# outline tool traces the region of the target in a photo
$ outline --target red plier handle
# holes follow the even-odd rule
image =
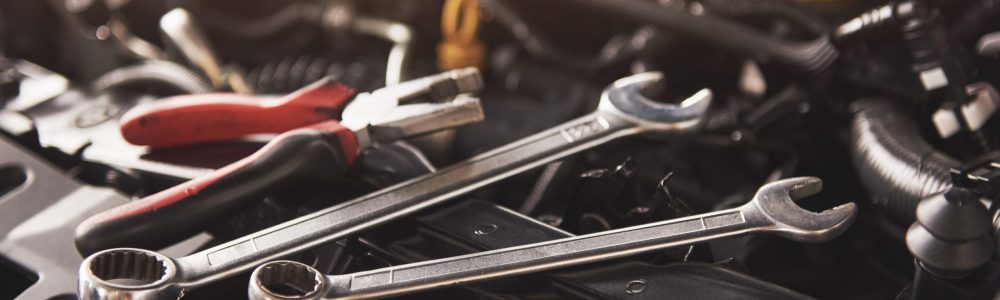
[[[278,136],[252,155],[206,175],[146,197],[100,213],[89,218],[78,226],[76,232],[76,244],[79,252],[88,255],[104,249],[120,247],[135,247],[147,249],[158,249],[173,244],[204,230],[206,226],[220,222],[233,213],[242,210],[281,188],[294,183],[317,182],[327,182],[341,178],[358,154],[357,138],[352,131],[342,126],[335,119],[286,132]]]
[[[328,120],[341,109],[355,94],[354,90],[331,79],[325,78],[286,96],[279,98],[274,98],[233,94],[205,94],[177,96],[137,106],[128,112],[120,121],[120,129],[125,140],[133,144],[157,147],[164,147],[205,142],[235,139],[254,134],[276,134]]]
[[[132,143],[154,146],[168,146],[239,138],[250,134],[281,133],[255,153],[209,174],[90,217],[79,225],[76,232],[76,242],[79,252],[88,254],[113,247],[134,247],[157,249],[173,244],[204,230],[205,226],[223,220],[228,215],[255,203],[264,196],[293,183],[327,181],[339,178],[349,167],[358,153],[358,140],[354,133],[330,117],[355,95],[353,90],[327,78],[281,98],[265,98],[226,94],[215,94],[174,97],[138,107],[126,115],[121,124],[122,135]]]

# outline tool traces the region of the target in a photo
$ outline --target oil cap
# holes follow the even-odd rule
[[[991,219],[987,209],[981,201],[979,196],[970,190],[960,187],[953,187],[947,191],[930,196],[921,201],[917,208],[916,214],[917,220],[909,229],[906,236],[906,243],[909,250],[923,268],[938,276],[952,278],[963,277],[991,260],[995,247],[991,233]]]

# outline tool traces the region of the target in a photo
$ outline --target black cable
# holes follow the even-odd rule
[[[654,25],[671,32],[746,54],[752,57],[763,57],[797,71],[810,74],[820,73],[832,65],[838,56],[838,51],[831,43],[827,35],[821,35],[810,41],[788,41],[775,38],[748,26],[742,25],[721,17],[705,13],[697,15],[680,10],[666,9],[651,2],[623,0],[573,0],[578,3],[587,5],[595,9],[618,14],[631,20]]]
[[[989,25],[993,25],[1000,24],[1000,0],[981,0],[970,5],[955,21],[950,27],[949,34],[953,41],[961,42],[965,42],[978,37],[983,34],[985,30],[987,30]]]

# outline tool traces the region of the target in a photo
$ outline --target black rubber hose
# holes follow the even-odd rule
[[[547,41],[551,40],[537,31],[530,30],[531,26],[520,16],[520,14],[503,1],[499,0],[482,0],[481,5],[485,8],[490,9],[495,16],[497,23],[505,27],[526,51],[532,56],[553,61],[557,63],[578,67],[582,66],[586,68],[595,65],[600,65],[601,57],[588,57],[579,55],[575,55],[564,52]]]
[[[792,22],[794,25],[799,26],[807,32],[814,35],[822,35],[830,33],[829,25],[816,15],[805,9],[791,3],[783,2],[755,1],[751,2],[724,0],[710,0],[703,2],[709,11],[727,16],[736,18],[751,17],[762,17],[784,19]]]
[[[915,209],[920,200],[928,196],[951,187],[949,170],[960,165],[959,161],[935,149],[924,140],[910,116],[884,99],[865,99],[852,104],[854,112],[850,127],[851,139],[851,154],[854,166],[857,170],[865,187],[871,195],[876,206],[882,206],[900,221],[909,224],[914,221]]]
[[[962,42],[977,38],[982,35],[991,23],[996,25],[1000,16],[1000,0],[981,0],[970,5],[960,16],[951,27],[949,31],[949,36],[955,41]]]
[[[654,25],[667,31],[755,57],[764,57],[795,71],[808,74],[819,74],[834,63],[839,54],[830,41],[828,35],[820,35],[809,41],[799,41],[778,39],[752,27],[737,23],[726,18],[710,14],[702,14],[696,15],[683,10],[666,9],[651,2],[623,0],[573,0],[573,2],[623,16],[635,21]]]
[[[114,69],[100,76],[91,83],[91,88],[96,91],[100,91],[125,87],[153,85],[159,87],[165,87],[182,94],[194,94],[212,91],[211,87],[201,76],[187,68],[171,62],[156,60],[148,60],[134,64]]]

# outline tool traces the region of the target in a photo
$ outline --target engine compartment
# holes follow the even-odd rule
[[[690,107],[695,94],[710,93],[711,103],[692,129],[680,134],[630,136],[601,142],[480,185],[475,173],[467,173],[469,192],[444,193],[454,200],[384,216],[378,224],[354,226],[344,238],[298,246],[272,258],[307,264],[321,275],[358,274],[378,269],[609,232],[740,207],[753,199],[762,185],[804,175],[822,179],[822,191],[794,203],[816,213],[850,202],[858,208],[847,230],[826,242],[804,243],[773,235],[750,233],[582,264],[392,294],[399,298],[520,299],[787,299],[993,299],[998,297],[1000,213],[997,206],[1000,134],[995,115],[1000,99],[995,87],[1000,77],[1000,2],[993,0],[958,1],[573,0],[318,1],[213,0],[47,1],[11,0],[0,4],[0,201],[0,299],[111,299],[84,294],[81,263],[95,252],[79,249],[84,220],[199,178],[215,178],[233,163],[264,164],[258,157],[287,131],[245,135],[235,139],[159,147],[132,144],[122,135],[128,115],[169,100],[221,97],[274,101],[327,79],[357,91],[355,102],[401,82],[465,67],[477,67],[482,86],[475,92],[429,83],[430,94],[392,100],[438,104],[474,96],[482,120],[405,139],[379,140],[374,129],[354,130],[356,136],[373,135],[371,144],[361,138],[339,171],[311,153],[282,153],[281,163],[297,161],[292,169],[317,169],[267,188],[254,174],[238,177],[230,194],[244,202],[221,209],[207,206],[173,210],[191,216],[192,223],[147,221],[131,228],[197,227],[199,233],[164,249],[117,245],[156,251],[174,259],[234,241],[433,176],[497,148],[606,108],[606,98],[619,79],[655,71],[663,77],[636,92],[654,107]],[[183,299],[246,298],[254,265],[181,288]],[[577,127],[560,132],[568,143],[588,138],[601,128]],[[268,287],[280,294],[315,296],[290,283]],[[260,122],[277,122],[301,117],[259,114]],[[226,125],[197,126],[192,132],[223,131]],[[168,240],[158,234],[135,234],[135,239]],[[342,115],[346,125],[349,107],[321,112]],[[138,255],[129,267],[145,268]],[[192,215],[217,213],[198,222]],[[136,299],[170,298],[159,293]],[[129,278],[153,285],[153,278]],[[445,101],[434,93],[452,93]],[[150,140],[170,140],[170,133]]]

